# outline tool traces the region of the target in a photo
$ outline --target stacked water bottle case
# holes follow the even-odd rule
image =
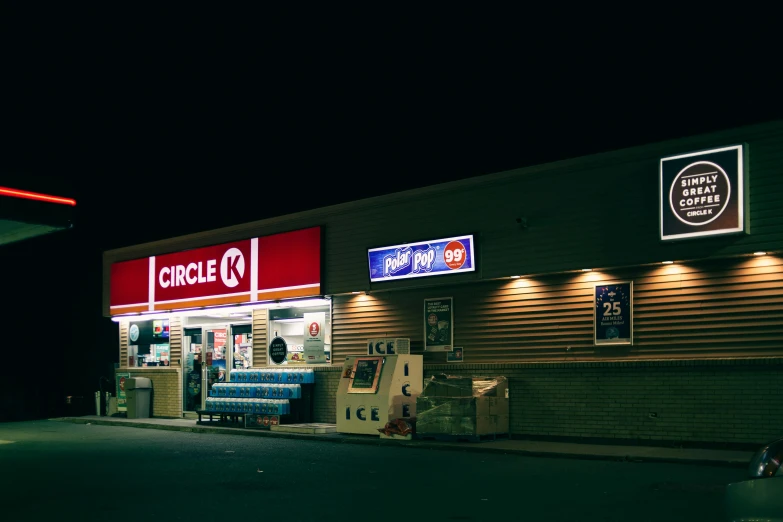
[[[209,411],[225,413],[287,415],[292,413],[290,399],[301,399],[303,395],[302,385],[310,385],[314,383],[314,374],[312,369],[293,369],[250,369],[232,370],[229,375],[229,383],[215,383],[209,392],[209,396],[206,401],[206,409]]]

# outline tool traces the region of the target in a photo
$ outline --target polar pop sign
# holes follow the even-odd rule
[[[111,266],[110,309],[112,314],[226,304],[295,297],[320,295],[320,227],[250,239],[117,263]]]
[[[660,231],[662,240],[675,239],[733,233],[747,231],[746,222],[747,211],[745,199],[747,191],[744,145],[729,147],[663,158],[660,164]]]
[[[472,235],[369,249],[368,256],[371,282],[376,282],[475,271],[474,256],[474,241]]]

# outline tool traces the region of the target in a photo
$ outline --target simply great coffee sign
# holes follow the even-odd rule
[[[306,229],[237,241],[112,264],[110,278],[110,310],[112,315],[148,311],[165,310],[320,295],[320,227]]]
[[[746,145],[726,147],[662,158],[660,162],[660,236],[662,240],[680,239],[747,232],[747,171],[745,157]]]

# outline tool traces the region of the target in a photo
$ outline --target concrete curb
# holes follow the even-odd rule
[[[387,439],[366,439],[324,435],[316,435],[276,432],[260,430],[247,430],[239,428],[211,427],[200,425],[184,426],[76,417],[62,417],[48,420],[78,424],[88,424],[198,433],[250,436],[315,441],[332,443],[381,446],[393,446],[442,451],[459,451],[471,453],[500,454],[539,458],[556,458],[641,463],[662,463],[741,468],[747,467],[748,461],[733,459],[704,459],[692,457],[676,457],[628,455],[623,456],[581,452],[542,451],[523,449],[495,448],[472,443],[446,443],[416,440],[411,441]]]

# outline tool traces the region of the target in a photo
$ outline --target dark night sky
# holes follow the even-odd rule
[[[79,198],[78,226],[100,248],[111,248],[393,191],[781,117],[772,73],[756,68],[773,49],[760,39],[765,30],[755,24],[746,36],[737,30],[742,20],[688,19],[681,10],[676,17],[631,24],[602,16],[595,21],[526,17],[516,25],[495,29],[482,23],[471,28],[451,22],[382,27],[356,24],[309,26],[304,23],[270,33],[269,23],[241,28],[210,12],[141,18],[85,9],[36,17],[7,17],[6,51],[4,112],[0,121],[4,132],[0,176],[21,175],[28,186],[49,175],[38,184]]]
[[[363,25],[359,32],[324,23],[307,28],[302,21],[278,29],[268,18],[239,29],[222,18],[144,16],[84,10],[33,16],[2,15],[4,46],[0,184],[73,196],[79,201],[75,228],[69,233],[4,247],[3,271],[29,275],[42,288],[11,286],[18,297],[12,306],[41,307],[41,291],[68,296],[66,310],[50,328],[64,332],[57,340],[64,346],[84,345],[95,357],[99,373],[117,356],[113,326],[100,316],[100,251],[113,248],[431,184],[783,117],[774,71],[759,68],[776,49],[757,25],[743,34],[736,29],[745,23],[736,17],[718,23],[715,19],[682,20],[680,14],[667,21],[607,20],[567,26],[561,18],[524,18],[503,28],[446,23],[441,28],[418,17],[416,27]]]

